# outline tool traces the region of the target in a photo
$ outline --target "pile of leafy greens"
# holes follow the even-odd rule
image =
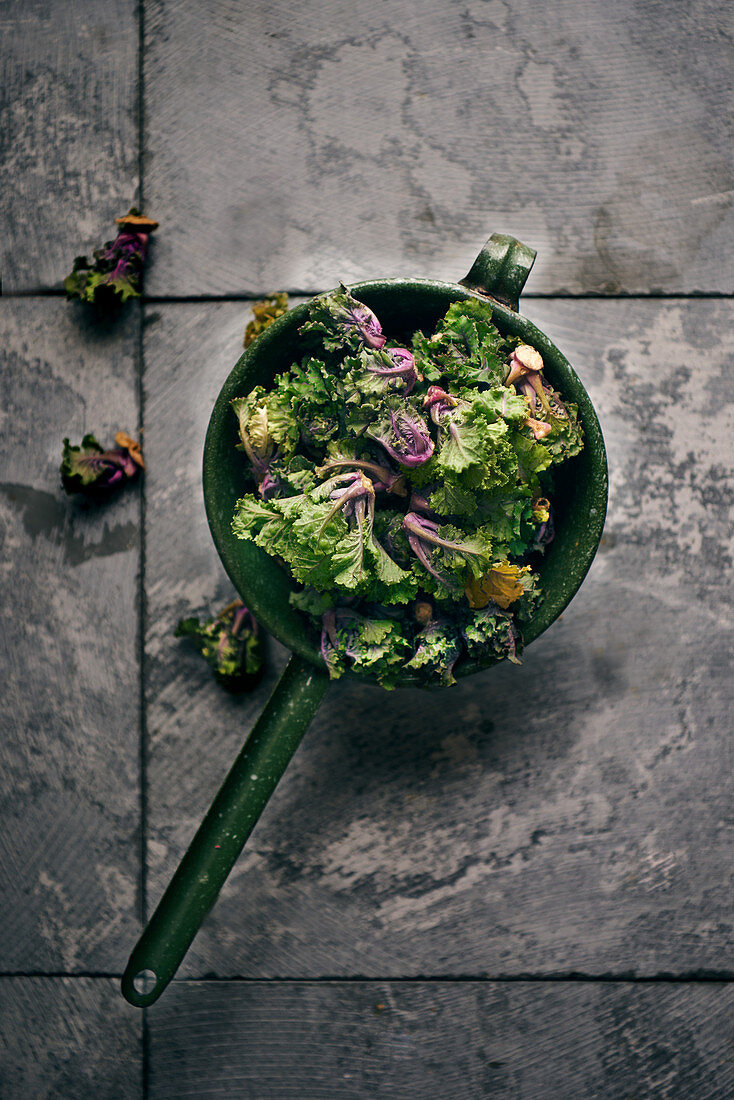
[[[522,646],[519,623],[530,615],[540,595],[533,562],[553,538],[553,510],[547,496],[551,467],[578,454],[584,444],[576,407],[560,398],[544,377],[542,357],[534,348],[502,335],[492,323],[490,306],[476,299],[453,303],[431,336],[416,331],[410,349],[387,339],[375,314],[344,288],[313,300],[301,330],[306,354],[266,390],[260,387],[232,402],[254,489],[238,501],[232,530],[276,558],[300,585],[291,601],[320,628],[322,656],[332,678],[350,670],[374,676],[386,688],[406,680],[437,684],[454,684],[454,665],[463,656],[483,663],[504,658],[517,662]]]

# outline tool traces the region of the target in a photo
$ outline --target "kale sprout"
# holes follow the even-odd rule
[[[105,451],[92,434],[86,434],[79,446],[71,446],[68,438],[64,438],[62,459],[60,470],[63,488],[69,495],[78,493],[97,499],[106,497],[137,477],[144,466],[140,444],[132,439],[127,433],[120,431],[115,436],[116,449]]]
[[[187,637],[193,641],[213,671],[217,681],[228,690],[234,693],[252,689],[261,679],[263,668],[263,641],[259,626],[251,612],[240,600],[235,600],[215,616],[204,621],[191,617],[179,621],[174,632],[175,637]]]
[[[397,407],[391,405],[386,408],[387,415],[367,428],[366,435],[384,448],[390,457],[400,465],[409,468],[417,467],[428,461],[434,450],[434,444],[424,420],[410,407],[406,405]]]
[[[140,297],[142,288],[142,276],[148,248],[150,234],[158,227],[158,223],[141,215],[134,206],[124,217],[115,220],[121,228],[116,238],[95,251],[91,262],[84,256],[75,257],[72,273],[63,281],[68,298],[77,298],[83,302],[104,306]]]
[[[281,316],[288,312],[288,294],[284,292],[278,292],[252,304],[253,319],[247,324],[243,341],[243,347],[247,349],[262,332]]]

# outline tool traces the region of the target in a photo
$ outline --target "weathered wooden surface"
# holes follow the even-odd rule
[[[726,1100],[734,1089],[734,995],[728,986],[606,983],[255,983],[231,984],[195,982],[177,985],[151,1016],[150,1100],[232,1098],[239,1100],[324,1100],[381,1095],[396,1100],[436,1097],[464,1100],[491,1097],[495,1100],[586,1100],[590,1097]]]
[[[273,643],[266,682],[249,698],[228,697],[173,629],[179,616],[222,606],[232,595],[206,528],[200,484],[201,447],[212,402],[239,352],[247,304],[148,305],[144,341],[146,482],[99,510],[63,497],[57,479],[62,436],[137,427],[138,308],[101,329],[67,303],[39,297],[0,302],[0,674],[4,688],[0,743],[0,1090],[1,1100],[164,1097],[519,1097],[731,1097],[732,984],[682,980],[732,974],[731,545],[732,463],[731,302],[533,301],[524,308],[576,363],[600,413],[610,454],[612,497],[605,539],[588,579],[561,621],[529,650],[523,668],[498,668],[440,696],[335,686],[181,970],[184,976],[149,1014],[149,1047],[140,1014],[121,1001],[116,981],[137,935],[141,894],[152,909],[287,656]],[[373,274],[463,275],[490,231],[507,230],[540,249],[530,292],[732,293],[731,12],[712,0],[665,8],[653,0],[602,5],[586,0],[357,5],[108,0],[14,0],[1,6],[0,195],[4,292],[59,288],[75,256],[100,244],[143,185],[147,209],[163,223],[152,249],[147,291],[162,298],[320,287]],[[145,792],[140,791],[138,625],[147,602]],[[673,982],[526,982],[518,978],[568,975],[671,975]],[[199,982],[205,975],[296,978],[296,982]],[[140,829],[147,817],[147,874],[140,865]],[[136,115],[141,90],[146,104],[143,148]],[[139,578],[141,537],[147,542],[145,593]]]
[[[586,302],[528,303],[527,310],[576,364],[603,421],[613,475],[607,534],[588,579],[561,620],[529,649],[522,667],[497,667],[439,695],[340,683],[332,689],[182,968],[188,976],[356,976],[680,973],[731,970],[731,633],[731,434],[734,409],[728,389],[732,310],[730,302]],[[170,635],[177,618],[189,609],[224,604],[231,595],[208,534],[200,489],[200,461],[209,409],[237,356],[247,312],[241,303],[150,306],[145,331],[147,440],[152,463],[147,485],[148,660],[150,903],[157,900],[270,687],[237,702],[220,691],[207,670]]]
[[[0,437],[0,649],[4,703],[0,715],[0,971],[119,970],[136,926],[136,897],[139,875],[139,745],[137,577],[139,562],[139,500],[137,486],[103,507],[88,507],[64,495],[58,474],[64,435],[77,444],[87,430],[107,444],[120,427],[135,433],[138,419],[136,377],[139,330],[137,309],[109,328],[92,324],[80,307],[46,298],[0,301],[0,375],[2,422]]]
[[[114,219],[127,211],[138,195],[137,76],[138,17],[135,0],[55,0],[11,0],[0,5],[0,219],[3,229],[0,251],[0,274],[5,293],[60,286],[76,255],[87,253],[114,235]]]
[[[146,5],[146,201],[163,226],[148,287],[155,294],[196,295],[293,287],[316,289],[375,275],[426,274],[448,279],[461,278],[491,231],[510,232],[540,250],[531,288],[536,291],[733,291],[731,256],[734,238],[731,142],[731,13],[714,0],[665,7],[656,2],[567,0],[545,5],[529,0],[373,4],[367,0],[346,6],[333,0],[238,5],[224,0],[151,0]]]
[[[116,982],[110,979],[2,977],[0,981],[0,1095],[5,1100],[136,1100],[142,1096],[142,1019],[120,997]]]

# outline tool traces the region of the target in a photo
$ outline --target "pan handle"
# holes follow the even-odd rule
[[[466,277],[458,281],[462,285],[493,298],[517,312],[519,297],[534,263],[537,252],[509,235],[496,233],[491,236],[480,252]]]
[[[290,659],[265,708],[231,769],[131,955],[121,982],[122,993],[131,1004],[143,1008],[156,1001],[176,972],[207,913],[212,906],[254,826],[316,712],[329,684],[328,675],[294,654]]]

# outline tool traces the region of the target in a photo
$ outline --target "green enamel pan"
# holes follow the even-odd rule
[[[208,519],[218,553],[239,594],[266,629],[294,653],[135,948],[122,979],[122,993],[131,1004],[142,1007],[154,1003],[174,975],[330,685],[319,651],[319,639],[306,618],[288,603],[294,584],[279,564],[251,542],[237,540],[230,530],[236,502],[245,489],[243,456],[235,448],[238,428],[229,401],[247,394],[255,385],[269,386],[274,376],[301,358],[298,329],[306,318],[306,303],[275,321],[242,355],[223,386],[212,413],[204,449],[203,482]],[[584,451],[559,469],[553,494],[557,534],[539,569],[544,597],[522,632],[526,646],[547,629],[568,605],[589,569],[602,535],[608,492],[606,452],[598,419],[582,383],[563,355],[546,336],[518,312],[518,300],[535,258],[535,252],[510,236],[493,234],[465,278],[456,284],[427,279],[378,279],[352,285],[349,290],[376,313],[387,336],[407,343],[414,330],[431,331],[452,302],[477,298],[490,304],[495,325],[505,334],[518,336],[541,353],[549,382],[565,397],[577,403],[585,434]],[[454,670],[459,677],[489,666],[467,661]]]

